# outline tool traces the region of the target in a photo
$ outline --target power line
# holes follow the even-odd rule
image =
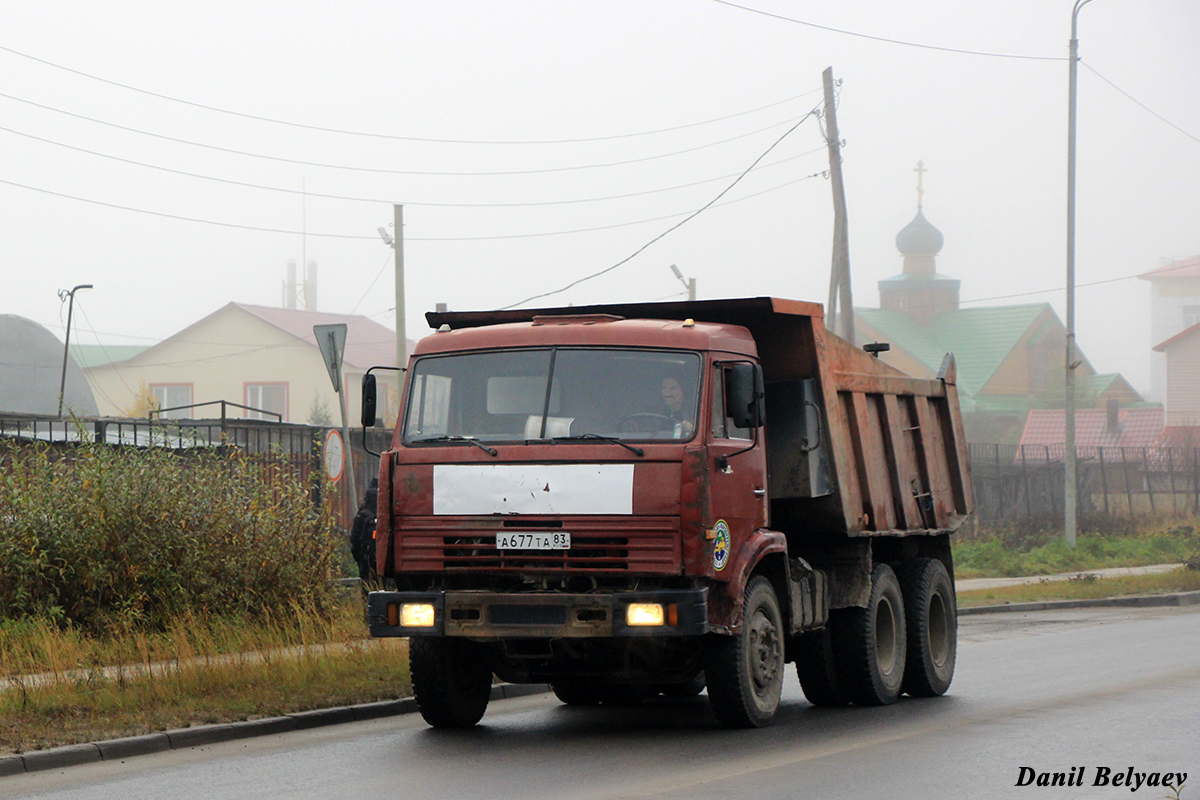
[[[466,237],[450,237],[440,238],[434,237],[412,238],[408,241],[486,241],[529,238],[584,233],[608,230],[677,218],[690,212],[680,212],[662,216],[600,226],[551,232],[543,232],[528,234],[509,234],[490,236]],[[818,172],[785,182],[776,186],[715,205],[721,207],[740,202],[790,186],[812,178],[821,176],[823,173]],[[703,208],[715,206],[711,203]],[[700,212],[692,212],[692,216]]]
[[[1080,60],[1080,63],[1099,78],[1120,93],[1149,113],[1186,136],[1200,143],[1200,138],[1177,125],[1164,117],[1136,98],[1104,76],[1084,61]]]
[[[303,235],[327,238],[374,240],[376,236],[289,230],[204,219],[111,203],[36,187],[0,178],[0,183],[19,188],[114,209],[146,214],[177,220],[252,231],[290,235]],[[487,241],[534,238],[585,233],[631,226],[676,217],[688,212],[681,212],[669,215],[585,228],[517,234],[504,234],[485,236],[445,237],[405,237],[410,242]],[[816,175],[798,179],[722,204],[726,205],[774,191]],[[745,172],[738,179],[744,178]]]
[[[728,186],[702,207],[649,241],[629,255],[611,266],[576,280],[558,289],[528,297],[501,309],[502,310],[514,308],[532,300],[543,298],[566,291],[575,286],[610,272],[628,262],[655,243],[714,205],[723,196],[731,190],[767,155],[806,120],[816,114],[818,109],[814,108],[773,143]]]
[[[475,140],[422,137],[343,129],[301,123],[242,112],[201,103],[160,93],[123,83],[53,62],[0,45],[0,50],[48,66],[106,84],[160,99],[214,112],[257,121],[328,133],[394,140],[432,143],[486,145],[530,145],[571,144],[607,141],[667,133],[729,120],[788,103],[822,90],[817,89],[752,109],[720,117],[654,130],[594,137],[541,140]]]
[[[784,16],[745,6],[725,0],[710,0],[713,2],[752,13],[817,29],[870,40],[905,46],[959,54],[1016,59],[1050,61],[1066,61],[1066,58],[1058,57],[1014,54],[971,50],[932,45],[878,36],[832,27]]]
[[[252,183],[186,171],[125,158],[88,149],[38,136],[6,127],[0,126],[1,131],[70,150],[127,164],[183,176],[248,188],[343,201],[369,203],[395,203],[394,198],[368,198],[325,193]],[[735,173],[675,186],[618,195],[552,201],[499,203],[447,203],[404,201],[405,205],[428,207],[469,208],[541,207],[605,201],[652,195],[705,184],[734,177]],[[822,150],[819,148],[764,165],[764,169]]]
[[[368,240],[378,238],[373,236],[345,234],[323,233],[278,229],[209,220],[126,206],[68,194],[31,186],[0,178],[0,183],[18,188],[119,210],[130,211],[177,220],[262,232],[292,235],[304,235],[331,238]]]
[[[791,123],[800,118],[793,117],[749,132],[736,135],[725,139],[671,152],[622,161],[536,169],[481,172],[428,171],[404,170],[323,163],[252,152],[202,143],[143,130],[80,114],[0,92],[1,97],[75,118],[103,125],[120,130],[185,145],[226,153],[303,166],[369,173],[445,177],[477,177],[543,174],[631,165],[690,153],[749,137]]]

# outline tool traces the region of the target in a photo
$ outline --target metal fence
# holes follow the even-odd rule
[[[166,448],[183,455],[200,450],[238,450],[248,458],[261,458],[277,468],[263,472],[270,481],[283,470],[313,486],[313,504],[329,503],[337,525],[347,528],[371,479],[378,474],[378,457],[363,451],[362,429],[351,429],[347,452],[354,461],[358,486],[349,487],[349,470],[344,470],[342,479],[335,485],[319,479],[324,468],[322,447],[330,428],[241,418],[187,420],[173,419],[80,418],[62,419],[32,415],[0,414],[0,440],[8,439],[23,447],[40,442],[56,448],[67,448],[86,442],[115,446],[145,448],[152,447]],[[391,432],[383,429],[367,430],[367,441],[372,450],[379,451],[390,442]]]
[[[1077,496],[1079,513],[1135,517],[1151,515],[1173,516],[1200,513],[1200,449],[1176,447],[1078,447],[1077,452]],[[969,448],[978,520],[984,522],[1062,515],[1064,506],[1065,475],[1064,446],[972,444]]]

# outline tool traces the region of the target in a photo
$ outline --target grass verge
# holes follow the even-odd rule
[[[1095,527],[1081,529],[1074,547],[1068,547],[1062,537],[1061,529],[1024,530],[1016,527],[1000,527],[989,530],[980,530],[954,540],[955,578],[960,579],[1007,576],[1037,576],[1115,567],[1128,567],[1169,563],[1200,562],[1200,520],[1190,520],[1190,524],[1176,520],[1152,520],[1141,523],[1139,528],[1103,530]]]
[[[94,741],[191,726],[275,716],[298,711],[411,696],[407,652],[403,640],[367,640],[359,602],[339,604],[333,615],[302,614],[287,622],[181,619],[162,634],[129,633],[94,636],[26,620],[0,626],[0,753],[20,752],[67,744]]]
[[[1200,590],[1200,570],[1182,568],[1164,573],[1105,578],[1085,574],[1065,580],[1044,580],[1036,583],[959,592],[957,596],[959,608],[978,606],[1059,600],[1099,599],[1124,596],[1165,594]]]

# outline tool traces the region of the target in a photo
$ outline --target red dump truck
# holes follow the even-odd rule
[[[950,536],[973,509],[973,497],[951,355],[935,380],[911,378],[825,330],[821,305],[769,297],[711,301],[426,314],[434,333],[420,341],[408,365],[401,414],[391,447],[380,458],[376,569],[396,590],[371,592],[367,602],[371,635],[408,638],[414,695],[425,721],[438,728],[475,726],[485,712],[494,675],[513,683],[548,683],[565,704],[634,703],[654,695],[687,696],[706,690],[717,721],[728,727],[766,726],[777,713],[787,662],[794,662],[805,697],[819,706],[889,704],[903,693],[918,697],[942,695],[952,681],[956,649],[956,606]],[[375,375],[364,378],[364,426],[375,422]]]

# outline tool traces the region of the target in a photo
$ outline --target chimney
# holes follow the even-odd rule
[[[286,279],[284,287],[283,307],[287,309],[295,309],[297,300],[296,284],[297,280],[297,264],[295,260],[288,260],[287,265]]]
[[[1106,417],[1105,434],[1116,435],[1119,433],[1119,400],[1114,397],[1107,398],[1106,411]]]
[[[308,260],[305,274],[304,297],[305,311],[317,311],[317,262],[314,260]]]

